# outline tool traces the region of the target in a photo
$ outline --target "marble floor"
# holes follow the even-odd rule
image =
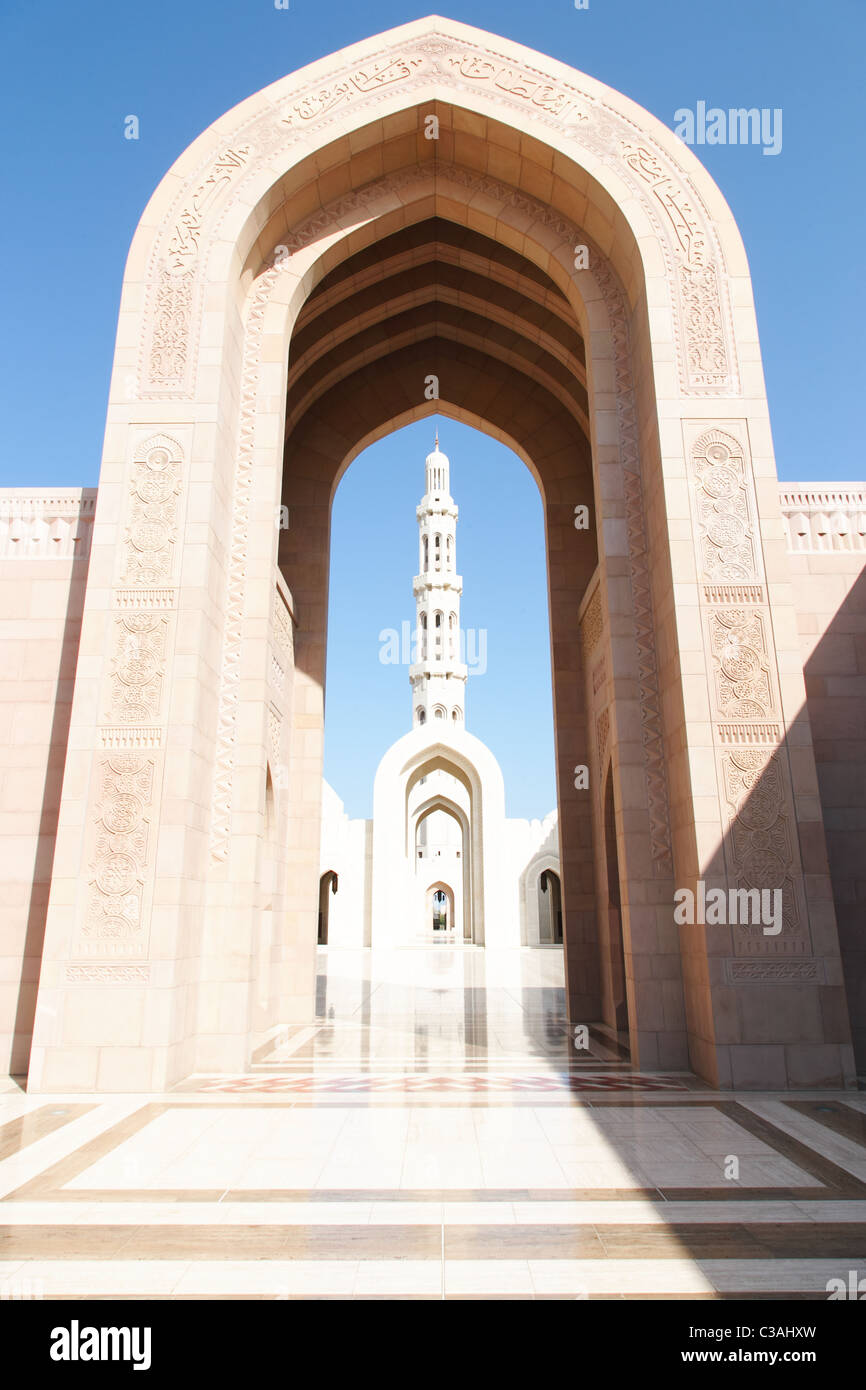
[[[615,1041],[594,1032],[578,1052],[564,1014],[561,951],[553,948],[495,953],[438,943],[425,949],[385,952],[321,950],[316,1017],[292,1031],[268,1057],[243,1076],[197,1076],[163,1096],[28,1096],[11,1081],[0,1092],[0,1298],[165,1299],[827,1299],[828,1280],[866,1279],[866,1096],[863,1092],[782,1094],[714,1093],[690,1075],[637,1075]]]

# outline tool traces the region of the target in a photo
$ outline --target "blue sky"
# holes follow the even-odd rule
[[[272,80],[345,44],[430,12],[436,5],[379,0],[293,0],[287,12],[267,0],[153,0],[135,6],[100,0],[74,6],[55,0],[13,7],[8,0],[0,16],[5,72],[0,94],[4,142],[4,215],[0,221],[5,330],[0,341],[0,394],[4,425],[0,485],[93,485],[97,478],[121,278],[133,230],[154,186],[188,143],[225,110]],[[860,251],[866,201],[862,173],[862,68],[866,22],[865,0],[729,0],[711,5],[679,0],[590,0],[589,10],[575,11],[572,0],[488,0],[448,5],[437,10],[552,54],[624,92],[672,127],[677,108],[707,105],[783,108],[784,144],[778,157],[764,157],[758,147],[705,146],[698,152],[733,207],[751,263],[780,476],[784,479],[857,480],[866,474],[857,407],[864,396],[863,350],[858,330],[866,317]],[[546,657],[509,771],[512,814],[542,814],[553,800]],[[479,523],[473,544],[474,589],[466,543],[473,503],[468,490],[460,559],[467,579],[466,622],[505,631],[515,608],[498,586],[485,595],[481,585],[498,537]],[[470,683],[470,724],[507,763],[508,726],[495,724],[497,678],[491,673]],[[510,469],[508,452],[448,425],[444,434],[460,467]],[[353,682],[339,642],[333,643],[329,671],[329,743],[339,736],[349,703],[339,699],[340,682]],[[399,574],[404,617],[411,617],[412,509],[421,488],[407,483],[408,513],[394,501],[393,522],[408,527],[409,575]],[[532,646],[538,614],[510,630],[520,651]],[[383,470],[403,456],[403,437],[376,446]],[[369,767],[341,789],[354,811]],[[133,113],[140,121],[141,139],[123,139],[124,118]],[[368,463],[359,459],[345,479],[341,492]],[[400,598],[396,588],[382,605],[392,612]],[[409,705],[402,690],[396,703],[402,719]],[[517,492],[510,526],[522,520]],[[415,465],[414,437],[406,434],[407,452]],[[419,470],[428,443],[419,439]]]

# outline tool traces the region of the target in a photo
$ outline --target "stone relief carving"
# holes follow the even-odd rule
[[[110,719],[125,723],[145,723],[159,716],[164,672],[168,624],[166,618],[154,614],[138,612],[115,619],[115,632]]]
[[[167,262],[170,273],[183,272],[198,256],[202,227],[209,210],[228,187],[236,173],[247,164],[252,153],[251,145],[246,144],[227,148],[218,155],[206,177],[197,187],[176,219],[168,248]]]
[[[279,651],[287,660],[290,666],[293,660],[293,633],[291,616],[279,588],[275,586],[274,595],[273,618],[273,633],[275,643]]]
[[[794,881],[793,809],[789,805],[787,772],[777,750],[771,748],[745,747],[725,749],[720,758],[724,796],[729,810],[729,829],[726,853],[730,851],[730,875],[741,888],[782,891],[783,921],[781,934],[766,937],[761,924],[732,926],[736,955],[771,954],[796,955],[809,953],[810,946]]]
[[[703,267],[707,264],[707,240],[701,222],[684,187],[666,170],[657,156],[644,145],[632,145],[626,142],[621,148],[622,159],[644,184],[648,186],[670,225],[676,246],[688,266]]]
[[[125,560],[122,584],[138,587],[164,584],[171,581],[173,550],[177,537],[178,501],[181,490],[181,450],[176,441],[167,436],[159,435],[148,440],[137,452],[134,460],[131,489],[132,501],[130,520],[126,533]]]
[[[96,501],[96,489],[79,489],[61,492],[46,488],[37,490],[9,489],[5,498],[0,503],[0,559],[48,558],[53,559],[85,559],[89,556]]]
[[[581,632],[585,653],[587,657],[592,653],[601,638],[604,628],[604,621],[600,587],[597,587],[584,612],[581,624]]]
[[[708,621],[709,642],[712,659],[717,710],[726,718],[736,719],[765,718],[774,712],[775,704],[764,617],[756,611],[743,608],[713,610]]]
[[[238,143],[219,153],[202,179],[176,210],[172,220],[167,242],[152,259],[148,278],[152,288],[147,317],[151,326],[140,372],[142,395],[168,396],[189,394],[189,373],[192,349],[197,336],[196,290],[197,286],[196,270],[204,221],[217,205],[238,173],[250,162],[252,145]]]
[[[66,983],[103,984],[149,984],[151,976],[149,964],[113,964],[89,963],[67,963],[65,970],[65,979]]]
[[[866,551],[866,491],[858,488],[832,487],[820,490],[783,486],[780,490],[780,501],[788,548],[792,552]]]
[[[592,684],[593,696],[597,696],[599,691],[607,680],[607,663],[603,656],[592,672]]]
[[[237,718],[240,690],[240,675],[252,476],[256,405],[260,368],[261,341],[267,304],[280,272],[278,267],[272,267],[260,277],[249,310],[242,368],[238,453],[232,508],[232,526],[227,581],[225,633],[222,658],[215,775],[213,792],[210,846],[212,861],[217,865],[228,860]]]
[[[398,87],[420,90],[434,80],[462,92],[489,88],[519,122],[523,111],[531,110],[535,119],[575,141],[575,159],[579,163],[581,145],[617,166],[650,213],[664,243],[672,268],[682,389],[687,393],[737,389],[733,339],[723,264],[704,203],[680,166],[637,124],[573,84],[499,54],[444,34],[410,40],[397,52],[386,49],[373,53],[363,67],[337,69],[331,79],[298,91],[277,111],[260,111],[236,131],[232,145],[215,154],[178,198],[148,272],[152,297],[147,317],[152,326],[141,370],[142,394],[168,397],[188,395],[200,309],[197,273],[206,219],[213,218],[217,227],[228,203],[227,192],[261,170],[275,150],[309,138],[313,128],[323,139],[328,126],[341,118],[347,104],[372,111]]]
[[[598,755],[599,772],[603,771],[604,761],[604,757],[608,742],[610,730],[610,713],[609,708],[605,708],[599,716],[597,722],[597,733]]]
[[[696,498],[701,576],[704,580],[723,583],[741,583],[762,578],[754,521],[750,479],[747,473],[744,448],[733,435],[715,428],[703,434],[691,449],[691,465]]]
[[[748,982],[824,982],[823,961],[813,960],[774,960],[770,961],[732,960],[727,961],[727,977],[731,983]]]
[[[142,912],[142,899],[148,850],[149,827],[148,814],[152,801],[155,766],[153,760],[131,753],[116,753],[100,764],[101,795],[88,904],[82,934],[85,943],[115,954],[140,954],[144,951]]]

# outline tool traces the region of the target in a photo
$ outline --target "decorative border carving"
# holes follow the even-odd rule
[[[229,850],[235,743],[240,686],[240,669],[243,635],[243,614],[245,595],[257,393],[260,371],[261,342],[267,305],[280,272],[279,267],[272,267],[259,278],[250,306],[244,343],[238,449],[232,508],[232,527],[227,579],[226,615],[218,715],[216,761],[212,803],[210,850],[213,864],[227,862]]]
[[[4,489],[0,502],[0,559],[48,559],[81,560],[89,558],[97,494],[95,489],[78,489],[63,493],[50,489]]]
[[[66,963],[64,977],[66,983],[101,984],[150,984],[151,968],[149,964],[111,964],[88,962],[86,963]]]
[[[588,659],[601,639],[604,628],[604,619],[600,586],[595,590],[584,612],[581,622],[581,634],[583,642],[585,655]]]
[[[812,487],[808,484],[803,487],[781,487],[780,502],[789,551],[796,553],[839,553],[866,551],[866,488],[841,484]]]
[[[228,209],[227,191],[259,176],[277,150],[287,154],[296,143],[327,139],[327,129],[342,118],[347,103],[373,119],[375,110],[399,84],[407,94],[438,82],[456,93],[495,89],[497,102],[515,115],[518,130],[530,109],[534,121],[574,141],[576,162],[587,151],[614,168],[642,204],[660,238],[670,280],[682,390],[688,395],[738,391],[732,320],[723,256],[708,210],[692,180],[668,150],[634,120],[569,81],[452,34],[435,32],[403,40],[399,49],[383,47],[370,53],[362,67],[336,64],[332,75],[287,95],[277,109],[260,110],[236,128],[231,145],[211,151],[175,199],[165,235],[153,250],[147,276],[152,298],[146,315],[152,327],[143,349],[140,376],[143,396],[174,398],[190,395],[190,375],[201,315],[200,264],[205,220],[213,215],[216,233]],[[429,176],[439,177],[435,160]]]
[[[825,974],[822,959],[793,959],[764,961],[727,959],[725,963],[728,982],[733,984],[742,983],[771,983],[775,982],[788,983],[813,982],[821,984],[825,983]]]

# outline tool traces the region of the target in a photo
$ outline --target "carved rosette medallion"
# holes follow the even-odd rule
[[[181,476],[180,449],[176,441],[166,436],[157,436],[147,442],[137,454],[134,462],[131,488],[132,506],[126,535],[124,584],[132,586],[152,586],[171,582],[173,550],[176,539]]]
[[[697,440],[691,451],[692,478],[695,490],[702,579],[716,583],[743,583],[762,577],[755,531],[751,481],[747,473],[744,449],[734,436],[722,430],[711,430]]]
[[[742,608],[713,610],[709,618],[709,640],[712,659],[717,712],[727,720],[758,719],[765,721],[776,712],[773,687],[767,651],[768,647],[764,616],[758,611]]]
[[[719,782],[720,804],[729,887],[782,893],[782,931],[768,936],[762,924],[732,926],[735,956],[799,956],[811,952],[800,865],[789,758],[781,740],[784,731],[771,619],[767,602],[755,494],[744,424],[731,421],[725,429],[693,424],[698,433],[688,450],[699,586]],[[783,979],[783,973],[770,974],[766,979]]]
[[[154,779],[154,761],[142,756],[118,753],[100,763],[101,792],[87,908],[82,930],[85,953],[95,950],[101,953],[132,955],[143,954],[145,945],[142,900],[148,854],[149,825],[146,812],[151,802]]]
[[[732,927],[735,955],[808,955],[811,949],[800,898],[794,840],[794,818],[790,797],[786,762],[776,749],[751,747],[726,750],[722,756],[723,793],[728,807],[730,827],[728,845],[730,852],[729,877],[739,889],[782,893],[782,930],[778,935],[768,936],[762,922]]]
[[[151,613],[132,613],[116,619],[110,719],[121,724],[147,723],[156,719],[160,712],[168,623],[167,618]]]

